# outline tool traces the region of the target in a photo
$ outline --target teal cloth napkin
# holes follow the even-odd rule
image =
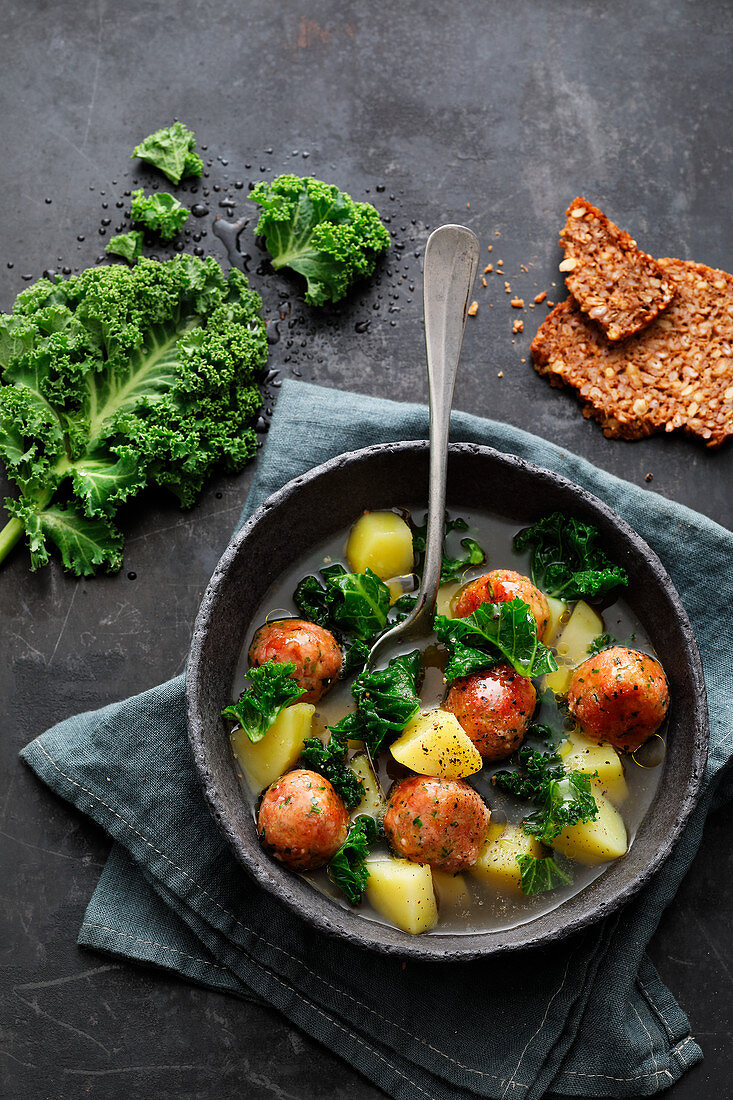
[[[21,756],[50,787],[100,824],[116,841],[79,933],[79,943],[122,957],[152,963],[219,990],[268,1002],[399,1100],[445,1100],[470,1097],[631,1096],[651,1094],[669,1086],[703,1056],[685,1016],[654,970],[644,950],[696,852],[709,807],[733,794],[720,780],[733,751],[732,676],[728,656],[717,645],[716,608],[733,605],[733,535],[703,516],[607,474],[568,452],[509,426],[455,412],[452,424],[453,439],[488,444],[562,473],[603,499],[649,541],[672,575],[700,642],[710,702],[711,748],[703,797],[673,855],[642,893],[619,913],[552,948],[513,953],[508,958],[449,965],[402,963],[323,937],[249,879],[223,842],[204,804],[188,749],[182,676],[129,700],[63,721],[27,746]],[[285,482],[338,453],[382,441],[426,438],[426,408],[289,382],[284,385],[242,518]]]

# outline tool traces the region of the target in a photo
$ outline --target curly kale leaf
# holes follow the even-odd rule
[[[179,232],[189,216],[189,211],[172,195],[166,192],[156,192],[146,196],[141,188],[132,193],[131,218],[133,222],[144,225],[147,229],[158,234],[163,241],[169,241]]]
[[[503,603],[483,603],[466,618],[455,619],[439,615],[435,617],[435,631],[438,639],[449,648],[450,657],[445,674],[448,682],[494,664],[501,654],[522,676],[532,677],[555,671],[557,664],[550,650],[538,639],[536,623],[528,605],[519,598]]]
[[[600,537],[599,531],[593,526],[556,512],[519,532],[514,539],[514,548],[518,553],[531,549],[531,574],[533,582],[551,596],[571,601],[587,597],[600,596],[614,588],[628,585],[628,575],[623,568],[613,563],[598,544]]]
[[[302,616],[334,632],[342,642],[344,657],[341,673],[342,677],[361,671],[365,666],[373,640],[385,629],[390,608],[390,589],[368,568],[362,573],[349,573],[340,563],[326,567],[321,571],[322,581],[312,575],[304,577],[296,586],[294,600]]]
[[[142,254],[143,237],[144,237],[143,231],[137,230],[123,234],[119,234],[111,238],[106,246],[105,251],[111,254],[117,255],[125,259],[130,263],[134,263]]]
[[[597,819],[598,807],[592,792],[590,777],[586,774],[565,769],[558,754],[553,752],[543,753],[524,746],[518,752],[518,771],[500,771],[495,774],[493,781],[496,785],[520,798],[533,802],[539,808],[523,822],[524,832],[537,837],[543,843],[550,845],[564,828],[583,822]]]
[[[222,716],[236,722],[245,732],[251,742],[258,742],[263,738],[283,709],[306,693],[291,677],[296,667],[293,662],[278,662],[271,660],[249,670],[251,686],[242,692],[237,702],[225,708],[222,712]]]
[[[331,730],[329,741],[325,744],[317,737],[305,739],[302,756],[308,766],[328,779],[346,806],[351,809],[358,805],[363,796],[363,782],[346,763],[347,748],[346,741],[347,736],[335,728]]]
[[[537,857],[527,854],[522,854],[515,857],[520,868],[521,890],[527,897],[555,889],[560,886],[572,884],[572,876],[559,866],[552,856]]]
[[[604,633],[595,637],[588,646],[587,653],[592,656],[596,655],[608,648],[622,644],[614,636],[609,633]]]
[[[345,841],[332,858],[327,867],[328,876],[353,905],[357,905],[361,900],[369,878],[369,873],[366,861],[371,846],[377,838],[379,830],[373,818],[365,815],[359,815],[351,826]]]
[[[237,472],[257,450],[252,424],[262,400],[256,382],[266,361],[267,344],[259,296],[250,290],[242,272],[232,271],[227,280],[215,261],[182,256],[164,263],[142,258],[131,268],[120,265],[90,269],[65,281],[42,279],[17,297],[12,314],[0,316],[0,455],[21,496],[5,503],[13,517],[0,534],[0,561],[25,531],[34,569],[48,560],[48,543],[56,543],[67,568],[78,575],[90,575],[102,566],[116,570],[121,565],[121,537],[113,522],[117,508],[149,485],[167,486],[186,507],[192,504],[215,466]]]
[[[264,181],[256,184],[249,197],[262,209],[255,232],[264,236],[274,268],[289,267],[305,277],[307,282],[306,303],[316,305],[338,301],[345,296],[354,281],[372,275],[378,257],[390,244],[389,234],[372,204],[357,202],[336,187],[311,178],[283,175],[268,183]]]
[[[486,554],[477,542],[470,538],[462,538],[459,543],[465,552],[464,556],[450,557],[444,549],[441,566],[440,583],[443,584],[460,580],[468,567],[482,564],[486,559]],[[415,572],[421,576],[423,571],[427,532],[427,516],[421,525],[412,525],[413,545]],[[450,520],[446,515],[444,530],[444,542],[448,537],[452,531],[466,532],[470,526],[461,516]]]
[[[416,650],[391,659],[386,669],[360,674],[352,685],[351,692],[357,704],[357,710],[349,714],[331,729],[342,737],[363,740],[375,756],[386,738],[392,739],[400,733],[419,710],[420,703],[418,687],[422,672],[422,655]]]
[[[181,179],[188,176],[201,176],[203,171],[203,162],[195,151],[195,135],[183,123],[176,121],[171,126],[160,129],[146,138],[135,147],[131,159],[138,156],[163,172],[173,184],[178,185]]]

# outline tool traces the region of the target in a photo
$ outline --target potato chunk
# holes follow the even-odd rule
[[[283,709],[262,740],[252,743],[243,729],[237,729],[231,736],[234,754],[238,761],[248,785],[254,794],[258,794],[295,765],[302,752],[304,740],[311,735],[311,723],[315,708],[312,704],[297,702]]]
[[[387,580],[411,573],[414,567],[412,536],[409,526],[400,516],[390,511],[364,512],[351,528],[346,547],[346,555],[350,568],[355,572],[364,572],[367,567],[383,580]]]
[[[558,636],[554,644],[557,651],[558,671],[545,675],[545,687],[558,694],[566,694],[569,685],[573,669],[588,657],[588,647],[594,639],[604,631],[602,618],[587,604],[580,599],[576,604],[567,623]]]
[[[349,765],[364,785],[364,793],[361,800],[352,812],[352,818],[365,814],[379,821],[383,815],[386,805],[376,776],[367,755],[363,752],[357,754],[349,761]]]
[[[628,839],[625,825],[621,816],[611,803],[597,791],[593,791],[598,808],[598,817],[593,821],[583,822],[565,828],[552,842],[554,848],[580,863],[590,866],[616,859],[624,855],[628,849]]]
[[[573,732],[560,746],[558,751],[566,768],[571,771],[577,771],[590,775],[593,787],[606,797],[614,806],[618,806],[627,797],[628,793],[623,764],[617,750],[611,745],[590,740],[579,733]],[[592,776],[593,772],[597,772],[597,777]]]
[[[471,904],[471,896],[465,878],[462,874],[452,875],[436,868],[432,868],[433,885],[440,909],[462,910]]]
[[[489,835],[470,873],[486,884],[492,886],[501,892],[521,893],[521,872],[516,856],[526,854],[539,858],[545,856],[545,850],[536,837],[526,835],[520,826],[495,824],[489,826]]]
[[[413,935],[417,935],[432,928],[437,921],[437,907],[430,867],[426,864],[420,864],[398,858],[380,858],[367,861],[369,877],[366,888],[366,896],[373,908],[398,928]]]
[[[395,760],[419,774],[454,779],[462,778],[480,771],[483,759],[453,713],[438,709],[419,714],[408,723],[400,737],[391,745],[390,751]]]
[[[546,596],[547,601],[550,613],[549,621],[542,639],[544,643],[549,646],[553,645],[560,632],[563,628],[562,618],[568,611],[568,605],[563,601],[554,597]]]

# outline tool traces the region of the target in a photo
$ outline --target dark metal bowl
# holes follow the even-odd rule
[[[693,632],[669,576],[649,546],[601,501],[555,473],[485,447],[459,443],[450,449],[447,499],[451,508],[477,507],[525,525],[556,509],[598,526],[609,555],[628,570],[631,582],[625,596],[646,630],[662,662],[670,684],[672,703],[668,724],[667,749],[658,791],[627,855],[558,908],[508,930],[462,935],[436,933],[417,938],[337,906],[299,877],[265,855],[260,847],[251,810],[241,795],[222,711],[229,701],[236,666],[247,626],[272,581],[313,545],[349,526],[364,509],[388,508],[420,496],[428,481],[428,445],[418,441],[377,446],[339,456],[294,480],[268,499],[233,538],[213,574],[196,621],[187,670],[186,686],[190,743],[208,804],[217,823],[244,868],[263,886],[322,931],[342,936],[355,945],[422,959],[464,959],[544,943],[575,931],[614,911],[641,888],[669,855],[697,801],[707,753],[708,729],[705,691],[700,658]]]

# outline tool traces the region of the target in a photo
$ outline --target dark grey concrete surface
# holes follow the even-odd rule
[[[559,298],[557,236],[566,204],[579,192],[594,200],[654,254],[682,256],[731,270],[731,5],[711,0],[573,0],[557,5],[470,0],[464,3],[239,3],[232,0],[142,2],[5,0],[0,34],[2,247],[0,309],[44,269],[93,265],[124,210],[125,190],[155,178],[128,158],[138,139],[176,116],[193,126],[210,160],[208,215],[193,227],[207,236],[185,242],[225,260],[225,252],[212,230],[213,215],[251,218],[246,183],[285,170],[316,174],[374,202],[390,219],[396,246],[377,278],[341,307],[318,316],[302,305],[296,282],[263,270],[249,222],[241,239],[269,319],[289,311],[271,351],[272,369],[327,385],[409,399],[425,397],[419,281],[426,232],[441,221],[464,221],[480,234],[485,263],[501,260],[513,291],[529,303],[540,289]],[[155,494],[127,509],[125,566],[118,576],[78,582],[64,576],[57,562],[34,576],[19,549],[1,572],[3,722],[0,809],[3,967],[0,1093],[10,1098],[273,1096],[278,1098],[371,1100],[382,1094],[336,1057],[304,1037],[272,1012],[76,948],[76,932],[106,856],[106,838],[37,782],[17,761],[17,752],[32,736],[69,714],[126,696],[181,671],[198,602],[244,500],[249,474],[215,480],[190,514]],[[509,421],[577,451],[604,468],[650,488],[733,526],[732,449],[712,453],[684,437],[631,443],[607,441],[569,395],[550,389],[528,363],[528,345],[546,307],[524,310],[524,333],[515,337],[503,278],[491,274],[467,329],[456,406]],[[671,1090],[676,1099],[730,1095],[733,988],[730,949],[733,809],[711,816],[699,856],[652,943],[653,959],[690,1018],[707,1059]]]

